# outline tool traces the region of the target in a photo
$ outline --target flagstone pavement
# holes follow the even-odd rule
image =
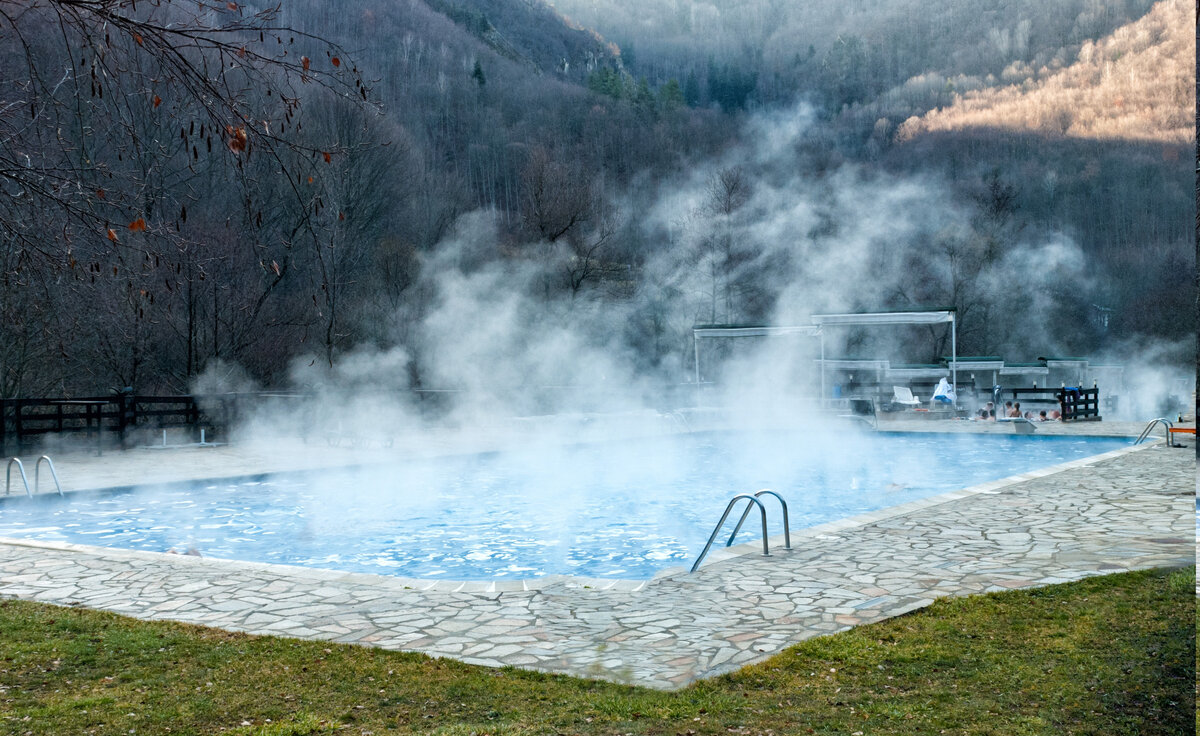
[[[766,658],[796,642],[922,608],[937,598],[1044,585],[1125,570],[1193,564],[1196,544],[1194,450],[1169,448],[1159,442],[1130,448],[795,533],[791,552],[782,550],[782,538],[772,538],[772,555],[764,558],[752,544],[716,552],[695,575],[675,568],[649,581],[589,580],[556,576],[525,582],[463,583],[437,582],[61,544],[0,539],[0,596],[107,610],[147,620],[168,619],[249,632],[417,651],[490,666],[507,665],[671,689]]]

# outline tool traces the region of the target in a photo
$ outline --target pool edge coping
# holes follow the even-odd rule
[[[529,579],[469,581],[414,578],[291,565],[125,549],[73,543],[0,537],[0,545],[87,554],[125,561],[150,561],[257,572],[288,576],[302,575],[312,580],[335,581],[368,584],[398,592],[423,592],[489,594],[540,590],[558,585],[600,591],[637,592],[656,582],[692,574],[683,566],[668,567],[645,579],[599,578],[558,574]],[[818,538],[894,518],[935,506],[978,495],[999,493],[1003,488],[1094,464],[1160,445],[1146,443],[1121,448],[889,507],[801,529],[791,535],[799,540]],[[711,550],[696,573],[710,566],[750,555],[761,555],[761,540]],[[782,551],[784,542],[783,534],[767,538],[769,547]]]
[[[793,538],[816,538],[884,521],[928,508],[979,495],[991,495],[1000,493],[1004,488],[1102,462],[1159,445],[1146,443],[1120,448],[1095,455],[1041,468],[889,507],[802,529],[792,534]],[[702,570],[710,565],[752,555],[760,555],[761,539],[724,548],[712,550],[696,571]],[[767,540],[771,548],[783,548],[784,535],[774,535]],[[685,568],[667,568],[650,580],[672,576]]]

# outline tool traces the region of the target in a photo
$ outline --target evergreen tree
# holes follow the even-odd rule
[[[694,71],[689,71],[683,91],[684,100],[688,106],[695,106],[700,103],[701,91],[699,82]]]
[[[667,111],[677,109],[683,106],[685,102],[684,94],[677,80],[671,77],[659,90],[658,95],[658,101],[660,108]]]
[[[588,76],[588,88],[592,91],[618,99],[625,97],[625,84],[621,74],[614,69],[607,67],[601,67]]]
[[[655,96],[651,91],[647,79],[642,76],[632,94],[632,100],[636,106],[652,107],[655,101]]]

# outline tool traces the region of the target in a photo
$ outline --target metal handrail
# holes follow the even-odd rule
[[[666,420],[676,428],[684,432],[690,432],[691,428],[685,416],[679,411],[671,411],[659,414],[659,418]]]
[[[11,470],[14,463],[17,465],[28,496],[32,499],[32,494],[24,468],[23,464],[19,458],[13,457],[8,462],[6,470],[6,487],[5,496],[9,495],[11,487]]]
[[[706,555],[735,504],[740,500],[745,499],[758,506],[761,514],[763,537],[762,541],[763,551],[763,556],[770,556],[767,535],[767,523],[765,507],[756,497],[748,494],[738,494],[730,500],[720,520],[717,524],[700,554],[694,563],[689,572],[695,572]]]
[[[1023,416],[1018,417],[1002,417],[995,419],[998,423],[1002,422],[1014,424],[1014,429],[1017,424],[1025,424],[1029,425],[1031,431],[1037,431],[1037,423]]]
[[[40,493],[40,468],[43,461],[47,464],[56,487],[59,496],[64,496],[53,462],[49,456],[44,455],[39,457],[35,466],[35,477],[34,490]]]
[[[785,540],[785,549],[791,550],[790,537],[789,518],[787,505],[784,499],[777,493],[769,489],[764,489],[755,493],[753,497],[757,498],[765,494],[773,496],[780,502],[782,510]],[[752,506],[748,505],[746,508],[725,545],[727,547],[731,546],[737,534],[748,516]]]
[[[1160,417],[1150,421],[1146,428],[1141,433],[1135,441],[1134,445],[1140,444],[1147,439],[1154,427],[1158,424],[1163,424],[1165,429],[1164,438],[1167,446],[1174,446],[1170,437],[1170,431],[1173,427],[1172,422],[1164,417]]]
[[[847,402],[848,408],[851,413],[847,414],[840,414],[838,418],[842,418],[860,421],[865,425],[876,430],[878,429],[878,413],[877,415],[874,399],[867,397],[848,397]],[[856,405],[856,401],[858,406],[864,406],[869,407],[869,413],[858,413],[855,411]]]

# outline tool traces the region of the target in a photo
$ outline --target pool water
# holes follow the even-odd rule
[[[200,484],[190,488],[148,488],[29,501],[13,498],[0,505],[0,535],[153,551],[197,549],[203,556],[413,577],[460,580],[532,578],[550,574],[646,579],[665,567],[691,564],[732,495],[770,488],[788,500],[792,529],[816,525],[1126,446],[1129,440],[1106,438],[881,433],[814,436],[789,433],[703,434],[577,447],[452,457],[363,470],[277,476],[254,482]],[[783,532],[778,502],[765,496],[772,535]],[[761,537],[757,513],[749,518],[738,542]]]

